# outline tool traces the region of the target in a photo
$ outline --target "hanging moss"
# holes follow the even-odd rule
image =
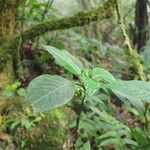
[[[110,18],[113,16],[114,12],[114,0],[108,0],[104,5],[103,7],[98,7],[97,9],[93,9],[88,11],[82,11],[71,17],[57,19],[49,20],[51,21],[46,21],[37,25],[32,27],[21,34],[14,37],[10,41],[8,45],[3,47],[5,50],[0,55],[0,70],[2,70],[6,63],[8,58],[15,53],[19,44],[20,40],[20,39],[24,42],[35,38],[49,31],[61,30],[68,29],[73,27],[77,27],[82,26],[89,24],[94,21],[100,21],[104,19]]]

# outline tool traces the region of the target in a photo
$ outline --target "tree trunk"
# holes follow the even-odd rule
[[[147,0],[137,0],[136,3],[135,18],[135,26],[136,30],[135,31],[136,33],[133,41],[133,45],[137,45],[136,46],[139,53],[141,49],[146,44],[148,36],[147,38],[147,36],[148,18],[147,4]]]
[[[16,19],[17,11],[19,0],[1,0],[0,3],[0,53],[3,53],[5,51],[7,54],[8,49],[5,49],[5,48],[8,43],[9,39],[11,39],[13,37],[14,33],[14,31],[16,23]],[[0,72],[0,89],[2,89],[12,80],[13,76],[13,72],[12,57],[10,56],[9,60],[8,60],[6,65],[2,72]]]

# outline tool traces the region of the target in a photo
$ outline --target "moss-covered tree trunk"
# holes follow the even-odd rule
[[[0,0],[0,53],[3,53],[5,51],[7,54],[8,49],[5,48],[8,43],[9,39],[11,39],[14,34],[15,27],[16,25],[16,21],[17,11],[19,0]],[[11,80],[13,77],[12,56],[10,56],[8,61],[7,62],[6,66],[4,67],[2,72],[0,72],[0,89],[4,88]]]

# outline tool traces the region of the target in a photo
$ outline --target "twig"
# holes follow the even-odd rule
[[[76,143],[78,136],[78,132],[80,123],[81,115],[82,112],[84,107],[85,93],[85,89],[83,86],[84,90],[84,95],[82,99],[81,106],[77,114],[76,125],[75,130],[75,134],[73,144],[73,150],[75,150]]]

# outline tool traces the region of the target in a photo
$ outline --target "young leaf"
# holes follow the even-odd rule
[[[50,46],[48,46],[44,45],[43,47],[55,58],[57,63],[61,66],[62,66],[70,72],[76,75],[80,75],[83,68],[83,67],[80,61],[68,52],[69,51],[64,50],[60,50],[54,47]]]
[[[26,97],[35,109],[36,111],[41,112],[55,108],[61,106],[65,104],[70,100],[71,100],[75,92],[74,84],[72,82],[61,77],[56,75],[41,75],[33,80],[29,85],[28,89],[27,90],[27,97]]]
[[[100,89],[101,85],[100,83],[93,79],[88,78],[84,80],[84,86],[86,90],[86,94],[87,96],[91,96]]]
[[[125,98],[129,100],[131,104],[138,108],[138,109],[142,110],[143,108],[142,102],[141,100],[145,101],[146,102],[150,103],[150,84],[149,82],[133,80],[129,81],[116,80],[115,82],[110,83],[106,84],[106,87],[111,89],[117,96]]]
[[[111,75],[113,74],[111,74],[106,70],[102,68],[98,67],[93,69],[91,75],[92,73],[92,77],[97,79],[104,80],[108,82],[114,82],[116,79]]]

